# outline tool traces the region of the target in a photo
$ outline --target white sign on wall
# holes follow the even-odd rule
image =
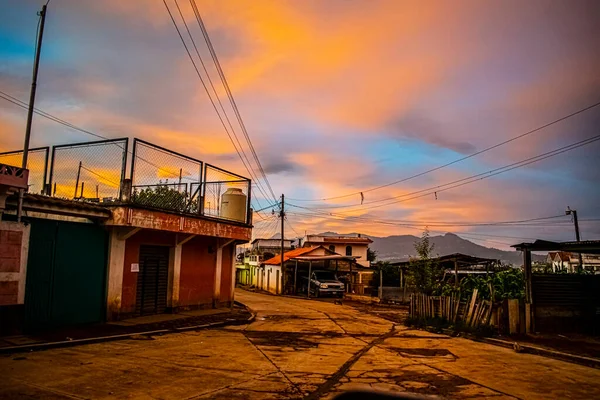
[[[132,263],[131,266],[131,272],[139,272],[139,264],[137,263]]]

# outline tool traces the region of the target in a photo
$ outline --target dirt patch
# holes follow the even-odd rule
[[[457,358],[453,353],[446,349],[434,348],[407,348],[393,347],[389,347],[389,349],[394,351],[403,355],[413,356],[428,357],[439,357],[450,356],[454,358]]]
[[[387,320],[396,323],[400,324],[404,324],[404,323],[408,317],[408,306],[404,305],[394,305],[372,304],[367,304],[355,302],[349,302],[346,304],[352,307],[361,312],[370,314]]]
[[[452,396],[462,391],[465,386],[474,384],[470,380],[454,375],[442,372],[428,373],[403,369],[391,371],[384,369],[370,371],[381,376],[373,378],[382,383],[392,383],[403,388],[409,392],[426,395]]]
[[[581,335],[553,335],[549,334],[543,335],[539,334],[537,335],[530,335],[511,338],[507,337],[500,338],[506,340],[513,340],[522,344],[534,346],[586,357],[600,358],[600,337],[593,337]]]
[[[282,349],[288,347],[298,350],[318,347],[319,343],[317,340],[311,340],[311,338],[315,338],[315,335],[307,335],[302,333],[294,332],[259,331],[246,331],[245,334],[248,339],[256,346],[264,346],[281,348]]]

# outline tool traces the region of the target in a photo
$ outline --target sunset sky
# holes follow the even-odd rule
[[[472,184],[412,199],[413,195],[397,198],[403,202],[375,201],[417,192],[508,165],[600,134],[600,106],[482,154],[413,179],[373,191],[367,190],[435,168],[529,131],[600,101],[600,1],[352,1],[196,0],[250,136],[276,196],[286,193],[290,235],[320,232],[360,232],[371,235],[417,234],[428,224],[434,235],[452,230],[477,243],[500,248],[531,239],[574,240],[574,228],[568,216],[517,226],[465,226],[459,222],[514,221],[561,215],[568,206],[579,211],[582,239],[600,239],[600,141]],[[107,137],[139,137],[248,177],[206,94],[161,0],[52,0],[49,4],[41,58],[36,106],[77,126]],[[0,7],[0,92],[28,101],[38,12],[44,2],[35,0],[2,0]],[[22,149],[26,111],[0,98],[0,151]],[[32,146],[96,140],[88,136],[36,115],[32,133]],[[215,83],[219,80],[188,0],[177,0]],[[255,218],[257,234],[273,234],[275,224],[269,208]],[[268,206],[257,189],[254,208]],[[325,201],[318,200],[352,193],[356,195]],[[168,1],[169,6],[179,19],[173,0]]]

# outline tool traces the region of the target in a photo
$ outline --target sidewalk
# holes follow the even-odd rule
[[[244,307],[236,305],[231,309],[215,309],[188,311],[176,314],[161,314],[138,317],[109,323],[65,328],[25,335],[0,337],[0,353],[5,353],[43,349],[47,348],[68,346],[112,340],[124,339],[146,334],[164,334],[174,332],[235,324],[242,324],[247,323],[253,319],[254,315]]]

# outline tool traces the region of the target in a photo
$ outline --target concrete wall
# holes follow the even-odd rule
[[[178,306],[184,308],[197,308],[212,307],[216,264],[216,257],[217,239],[212,237],[199,236],[192,239],[183,245],[181,264]]]
[[[329,243],[324,243],[323,246],[329,249],[331,246],[335,246],[335,252],[341,255],[346,255],[346,246],[351,245],[352,247],[352,256],[361,256],[356,260],[358,264],[366,267],[370,267],[370,263],[367,259],[367,255],[368,245],[364,244],[356,245],[358,244],[341,244],[337,243],[333,244]]]
[[[115,227],[111,233],[109,261],[108,298],[108,319],[113,320],[134,315],[136,309],[138,272],[131,272],[131,264],[139,264],[140,245],[168,246],[170,250],[169,273],[169,282],[167,296],[167,306],[174,311],[192,309],[231,306],[234,300],[235,270],[234,257],[235,245],[232,240],[220,239],[215,237],[180,235],[171,232],[131,229]]]
[[[30,227],[16,222],[2,221],[0,224],[0,306],[20,305],[24,304],[27,261],[29,242]]]
[[[137,289],[138,272],[131,272],[131,264],[135,263],[139,263],[139,253],[141,245],[148,245],[175,246],[175,234],[170,232],[143,230],[136,233],[131,237],[126,240],[125,248],[123,270],[122,293],[120,313],[125,314],[131,314],[135,312]]]
[[[278,265],[265,265],[265,272],[264,285],[262,289],[274,294],[282,294],[282,280],[281,267]],[[279,279],[277,279],[277,274],[279,271]]]

